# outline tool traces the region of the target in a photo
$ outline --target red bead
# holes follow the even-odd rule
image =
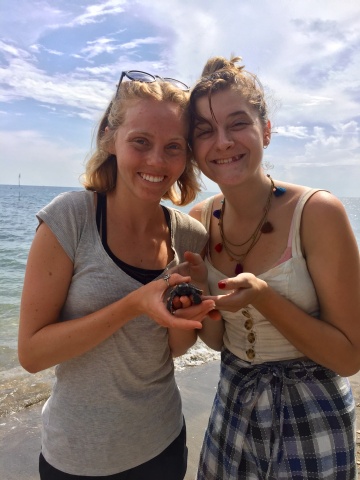
[[[273,227],[271,223],[269,222],[265,222],[261,228],[261,232],[265,234],[267,233],[271,233],[273,231]]]
[[[222,243],[219,243],[214,246],[216,247],[214,247],[216,252],[220,253],[222,251],[223,247]]]
[[[237,275],[241,273],[243,273],[243,266],[239,263],[237,263],[235,270],[235,274]]]

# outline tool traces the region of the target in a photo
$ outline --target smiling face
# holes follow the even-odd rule
[[[235,185],[244,180],[247,176],[252,175],[260,170],[263,153],[263,147],[269,143],[270,135],[270,122],[265,127],[261,120],[258,112],[241,94],[238,90],[233,88],[212,93],[211,100],[212,115],[207,95],[200,97],[196,102],[196,110],[200,120],[196,120],[193,136],[193,150],[195,158],[202,172],[209,178],[220,185]]]
[[[187,139],[187,126],[181,109],[177,104],[167,101],[158,101],[151,99],[142,99],[128,102],[123,123],[117,129],[112,153],[116,154],[117,162],[117,186],[127,199],[136,198],[150,201],[159,202],[162,197],[176,181],[184,171],[188,154]]]

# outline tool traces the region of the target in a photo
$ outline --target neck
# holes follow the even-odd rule
[[[227,215],[244,219],[249,218],[251,219],[258,215],[259,210],[262,210],[269,194],[270,180],[266,175],[262,174],[262,175],[245,182],[246,183],[234,186],[220,186],[222,192],[226,200],[226,205]]]
[[[225,250],[231,261],[236,261],[235,272],[236,275],[244,271],[244,263],[248,255],[256,245],[262,234],[268,234],[273,232],[274,228],[272,224],[268,219],[268,215],[273,197],[282,195],[286,192],[285,188],[276,187],[271,177],[267,174],[267,195],[264,191],[265,186],[264,182],[259,183],[259,187],[257,193],[255,190],[247,192],[251,202],[259,202],[265,194],[266,201],[255,206],[262,209],[262,213],[258,222],[253,229],[248,228],[247,236],[244,239],[244,231],[240,236],[238,228],[234,230],[234,225],[238,224],[245,221],[250,225],[254,222],[254,210],[250,212],[250,208],[249,199],[244,197],[244,189],[240,192],[237,191],[231,195],[227,196],[223,199],[221,209],[213,211],[213,215],[219,219],[218,223],[221,241],[214,246],[216,252],[220,253]],[[225,210],[225,205],[229,206],[231,211]],[[229,197],[233,202],[229,202]],[[248,200],[246,204],[245,200]]]
[[[153,230],[156,226],[158,229],[164,219],[163,212],[159,202],[149,202],[126,198],[114,191],[107,195],[108,222],[120,223],[129,230],[139,234]]]

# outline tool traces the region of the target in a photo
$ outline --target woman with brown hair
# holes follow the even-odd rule
[[[201,454],[198,480],[273,479],[349,479],[356,479],[355,446],[355,404],[347,377],[360,369],[360,272],[358,247],[342,202],[328,192],[276,180],[265,174],[262,164],[263,152],[271,142],[271,126],[263,90],[256,76],[238,65],[239,57],[229,60],[216,56],[207,62],[201,78],[192,91],[190,102],[192,118],[191,138],[195,158],[202,172],[219,186],[222,192],[192,208],[191,214],[205,225],[210,235],[206,256],[211,297],[222,314],[223,322],[205,322],[199,336],[211,347],[221,351],[221,376]]]

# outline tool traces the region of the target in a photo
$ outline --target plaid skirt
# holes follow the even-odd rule
[[[348,379],[342,377],[310,360],[296,360],[281,362],[269,362],[255,366],[243,361],[225,349],[221,357],[221,375],[201,453],[197,480],[257,480],[261,479],[274,480],[284,479],[301,480],[356,480],[356,421],[354,400]]]

